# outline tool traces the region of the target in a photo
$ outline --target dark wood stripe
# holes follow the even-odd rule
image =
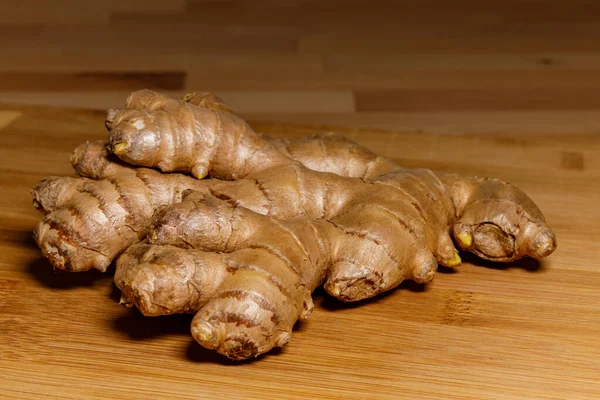
[[[541,89],[523,90],[522,88],[506,89],[497,88],[488,90],[482,89],[431,89],[422,88],[418,89],[410,89],[363,91],[355,92],[357,112],[420,112],[479,111],[543,111],[573,109],[580,110],[597,110],[600,106],[600,97],[597,89],[586,90],[582,89]]]
[[[137,90],[144,88],[159,90],[180,90],[184,88],[187,73],[182,71],[172,72],[164,72],[160,71],[152,72],[128,71],[126,72],[82,72],[78,73],[44,72],[0,72],[0,90],[10,91],[14,90],[23,91],[40,91],[40,87],[45,91],[96,91],[119,90]]]

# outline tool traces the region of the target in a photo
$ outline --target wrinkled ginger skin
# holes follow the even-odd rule
[[[290,158],[298,161],[308,168],[317,171],[334,173],[341,176],[370,179],[393,172],[402,168],[392,160],[381,157],[362,146],[332,132],[328,132],[315,135],[308,138],[297,140],[290,140],[278,138],[266,138],[277,149]]]
[[[145,316],[154,316],[177,313],[194,313],[204,304],[217,293],[218,288],[226,274],[226,269],[221,260],[221,255],[214,253],[209,253],[170,246],[151,246],[147,244],[139,243],[129,247],[119,258],[114,278],[115,283],[122,292],[122,301],[127,303],[131,301]]]
[[[441,179],[448,188],[456,208],[458,217],[453,229],[454,238],[460,249],[472,252],[482,258],[496,262],[510,262],[526,256],[534,258],[543,258],[551,254],[556,248],[556,237],[548,226],[542,213],[532,200],[523,192],[512,184],[491,178],[463,177],[451,174],[440,174]]]
[[[288,159],[266,140],[257,135],[247,123],[232,113],[202,108],[186,102],[166,99],[157,94],[148,94],[148,90],[134,93],[128,100],[128,104],[150,104],[150,109],[127,108],[119,111],[112,110],[108,115],[106,125],[109,129],[109,144],[113,153],[126,162],[135,165],[157,168],[164,172],[187,172],[199,179],[209,176],[219,179],[232,180],[244,177],[261,170],[287,163]]]
[[[85,142],[75,149],[70,161],[78,175],[92,180],[63,177],[49,177],[38,183],[31,191],[34,206],[47,215],[58,208],[70,208],[71,212],[59,211],[45,217],[35,230],[34,235],[43,253],[56,268],[71,271],[85,271],[91,269],[106,270],[115,257],[129,246],[142,240],[150,228],[153,214],[158,210],[180,200],[183,192],[190,189],[204,190],[212,184],[208,181],[200,181],[178,174],[160,174],[150,169],[134,167],[121,161],[110,152],[105,141]],[[326,166],[323,157],[327,154],[345,154],[348,146],[358,146],[353,143],[336,137],[335,141],[319,139],[319,146],[330,149],[311,159],[305,147],[314,145],[309,139],[285,144],[288,148],[302,155],[301,160]],[[243,181],[228,191],[233,193],[242,192],[247,185],[254,185],[253,181]],[[288,216],[284,212],[288,207],[282,203],[280,217],[292,217],[298,213]],[[367,162],[375,155],[365,150]],[[114,210],[105,216],[107,210],[104,205]],[[85,224],[77,222],[83,218],[89,222]],[[249,206],[253,209],[260,210],[258,206]],[[252,201],[246,200],[246,204],[251,205]],[[137,201],[125,201],[130,198]]]
[[[55,268],[76,272],[94,269],[105,271],[114,259],[129,246],[142,240],[151,226],[152,217],[156,211],[181,200],[183,192],[190,189],[202,189],[210,183],[179,174],[166,175],[150,169],[129,167],[94,156],[104,154],[104,146],[100,141],[82,145],[75,150],[72,160],[75,168],[80,174],[103,179],[97,180],[83,178],[53,177],[42,180],[31,191],[35,206],[47,214],[34,230],[34,237],[43,253]]]
[[[136,168],[128,164],[124,163],[109,151],[106,142],[100,141],[87,142],[77,147],[73,152],[70,159],[71,164],[76,173],[82,177],[98,180],[111,178],[120,175],[135,175]]]
[[[498,179],[460,176],[455,174],[434,173],[444,185],[447,194],[454,205],[456,221],[453,230],[453,237],[460,249],[472,252],[482,258],[496,262],[511,262],[525,256],[536,258],[548,257],[556,247],[556,237],[546,223],[543,214],[535,204],[523,191],[511,184]],[[378,156],[367,149],[336,134],[326,133],[298,141],[280,140],[272,140],[274,146],[290,157],[299,161],[309,168],[318,171],[332,172],[342,176],[379,180],[382,176],[404,170],[396,162]]]
[[[50,177],[37,184],[32,191],[35,207],[46,214],[34,233],[42,252],[56,268],[74,271],[97,269],[104,271],[116,257],[115,283],[122,292],[122,303],[136,306],[145,316],[194,313],[191,329],[195,341],[234,360],[252,358],[289,342],[295,321],[308,318],[313,310],[311,292],[319,286],[341,301],[358,301],[391,289],[407,279],[422,283],[432,280],[438,264],[456,268],[461,262],[456,246],[491,261],[508,262],[523,257],[545,258],[556,249],[556,239],[537,206],[519,188],[497,179],[458,176],[421,169],[407,169],[337,135],[325,134],[298,141],[277,140],[257,134],[216,96],[205,92],[190,93],[181,102],[147,90],[132,93],[123,110],[109,110],[106,121],[110,142],[89,142],[77,148],[70,161],[81,178]],[[166,174],[145,167],[153,167],[165,172],[189,172],[197,178],[209,176],[220,179],[198,180],[178,173]]]
[[[141,311],[148,315],[148,303],[155,306],[149,311],[156,310],[162,314],[184,312],[179,306],[166,311],[161,295],[178,291],[155,285],[155,281],[168,283],[169,279],[156,279],[158,268],[163,276],[173,275],[174,281],[184,288],[195,287],[202,295],[206,289],[215,292],[214,285],[218,281],[218,289],[215,295],[203,296],[204,302],[195,302],[197,314],[192,323],[192,334],[199,343],[208,348],[215,349],[233,359],[243,359],[261,354],[276,346],[282,346],[288,342],[295,322],[309,317],[313,307],[311,293],[325,278],[327,259],[320,256],[329,252],[317,226],[327,223],[302,219],[279,221],[211,196],[195,192],[189,196],[195,198],[165,212],[161,220],[170,221],[177,216],[194,219],[183,227],[163,225],[150,235],[152,245],[139,245],[163,255],[167,263],[149,268],[142,259],[136,268],[127,255],[136,249],[129,249],[118,261],[115,282],[127,299],[135,304],[145,304]],[[200,261],[214,259],[214,255],[219,255],[220,271],[225,271],[223,280],[205,274],[205,281],[186,285],[180,277],[192,275],[178,273],[186,265],[169,255],[176,249],[183,252],[182,248],[196,248],[188,251]],[[212,221],[205,229],[192,232],[182,231],[202,219]],[[137,279],[122,278],[123,267],[131,274],[135,270]],[[171,228],[180,229],[176,233]]]
[[[430,198],[443,193],[444,187],[430,171],[407,170],[397,174],[395,180],[390,179],[372,182],[309,170],[295,163],[285,168],[264,171],[253,179],[219,183],[211,187],[211,196],[244,209],[283,220],[307,219],[327,222],[318,229],[327,249],[326,254],[320,254],[318,258],[328,260],[325,274],[330,276],[324,288],[343,301],[354,301],[370,297],[396,286],[405,279],[412,279],[422,283],[431,280],[439,262],[444,265],[455,266],[460,260],[449,236],[454,209],[450,200],[434,202]],[[198,199],[204,201],[206,194],[202,192],[186,194],[182,202],[167,209],[156,223],[150,234],[151,242],[196,248],[216,241],[231,241],[226,233],[233,222],[226,220],[216,225],[223,226],[214,232],[207,228],[197,230],[198,226],[208,227],[223,218],[224,212],[207,215],[198,209]],[[245,229],[245,218],[241,223],[232,225],[239,230]],[[212,251],[224,251],[220,247]]]
[[[202,345],[234,359],[243,359],[260,354],[288,342],[294,321],[302,317],[301,308],[290,314],[280,310],[278,306],[299,299],[311,299],[308,295],[290,295],[288,289],[302,285],[309,293],[323,282],[328,293],[342,301],[355,301],[374,296],[397,285],[405,279],[426,282],[432,279],[438,264],[457,266],[461,261],[450,237],[456,218],[456,209],[441,179],[429,170],[399,170],[372,182],[308,170],[296,164],[287,167],[264,171],[253,179],[215,184],[209,192],[187,192],[180,203],[174,204],[163,212],[149,234],[150,245],[159,254],[162,248],[200,249],[208,254],[220,253],[228,260],[235,256],[236,262],[226,261],[229,271],[237,273],[239,268],[251,269],[250,275],[236,280],[226,291],[234,287],[239,291],[226,300],[220,299],[215,306],[211,300],[196,304],[198,308],[192,323],[192,335]],[[129,285],[128,301],[138,304],[141,298],[152,299],[156,295],[143,288],[153,287],[154,274]],[[274,326],[263,327],[264,311],[286,315],[286,325],[277,325],[277,332],[286,332],[274,340]],[[298,283],[280,283],[289,272],[297,270]],[[161,306],[156,309],[165,314],[183,312],[179,309],[169,309]],[[144,277],[147,266],[128,266]],[[513,186],[502,197],[520,196]],[[163,272],[165,276],[180,269],[166,266]],[[162,285],[159,294],[170,290]],[[450,185],[455,177],[446,177]],[[493,242],[496,238],[490,236],[485,240]],[[273,217],[283,215],[286,221]],[[117,262],[117,275],[122,263]],[[333,199],[342,199],[337,206]],[[247,310],[264,310],[256,313]]]

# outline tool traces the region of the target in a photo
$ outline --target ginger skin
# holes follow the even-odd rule
[[[35,207],[46,214],[34,231],[34,237],[44,254],[55,268],[76,272],[94,269],[105,271],[116,257],[129,246],[143,240],[151,224],[152,216],[156,210],[181,200],[183,191],[193,188],[201,189],[207,183],[181,174],[162,174],[151,169],[130,167],[111,161],[105,145],[100,141],[79,146],[75,151],[71,161],[79,175],[92,178],[50,177],[39,182],[31,191]]]
[[[289,342],[295,321],[308,318],[312,310],[311,292],[322,283],[329,294],[343,301],[358,301],[391,289],[407,278],[424,284],[432,279],[439,264],[455,268],[462,263],[455,245],[490,261],[509,262],[525,256],[540,258],[551,254],[557,242],[538,207],[520,189],[499,180],[405,169],[339,136],[326,135],[295,142],[260,137],[213,94],[192,93],[179,102],[147,90],[131,94],[124,110],[108,112],[109,149],[121,159],[116,160],[102,143],[88,143],[76,149],[71,163],[82,178],[48,178],[33,188],[34,205],[48,214],[36,229],[36,239],[44,254],[56,268],[78,271],[94,268],[104,270],[117,256],[115,279],[124,303],[135,305],[145,316],[195,312],[191,330],[198,343],[236,360],[253,357]],[[162,174],[152,169],[131,167],[125,163],[218,178],[199,180],[180,174]]]
[[[185,102],[179,102],[148,91],[133,93],[126,102],[127,108],[119,111],[109,111],[106,124],[109,130],[109,144],[113,153],[126,162],[135,165],[157,168],[164,172],[188,172],[199,179],[209,176],[219,179],[237,179],[250,175],[263,169],[265,164],[273,167],[279,164],[285,164],[288,159],[264,140],[254,133],[247,123],[225,108],[216,106],[213,99],[196,96],[188,98],[212,106],[218,111],[204,108]]]

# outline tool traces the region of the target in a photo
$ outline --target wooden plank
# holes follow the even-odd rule
[[[600,3],[588,0],[425,1],[396,3],[383,0],[267,0],[259,3],[242,0],[108,0],[84,5],[74,0],[41,1],[27,0],[0,4],[0,102],[79,107],[75,109],[0,105],[0,322],[0,399],[139,399],[166,398],[330,399],[399,398],[422,399],[600,399],[599,292],[600,215],[595,199],[600,198],[600,125],[597,100],[600,87]],[[69,152],[82,141],[106,138],[103,108],[121,107],[130,90],[151,86],[177,98],[189,90],[216,90],[260,132],[297,138],[321,131],[337,131],[408,167],[425,167],[468,174],[499,176],[520,186],[539,204],[558,236],[558,251],[541,263],[518,263],[499,269],[470,257],[457,273],[441,273],[426,287],[408,285],[357,307],[340,305],[318,292],[314,316],[295,331],[293,341],[282,351],[236,366],[194,344],[189,335],[189,316],[151,319],[121,307],[110,276],[98,274],[55,275],[31,239],[31,231],[41,216],[32,207],[28,189],[46,175],[72,175]]]
[[[326,112],[333,113],[351,113],[355,111],[353,93],[346,91],[241,91],[220,91],[215,92],[236,110],[241,113],[290,113],[301,114]],[[19,104],[52,104],[56,106],[95,109],[120,108],[129,94],[129,91],[98,91],[88,87],[88,91],[46,91],[42,92],[34,91],[0,91],[0,102]],[[161,93],[180,99],[187,91],[162,90]],[[139,90],[147,86],[127,82],[121,83],[115,82],[115,86],[124,85],[131,85],[131,89]]]
[[[225,53],[187,54],[170,57],[157,57],[153,50],[139,50],[135,53],[121,52],[108,55],[98,51],[90,51],[84,54],[62,54],[58,51],[41,50],[38,54],[29,53],[15,54],[0,66],[1,72],[31,72],[75,74],[81,72],[105,74],[134,72],[141,73],[153,73],[157,71],[174,73],[187,71],[187,85],[191,87],[202,87],[213,90],[218,89],[258,89],[262,83],[264,89],[277,89],[271,85],[267,85],[267,75],[279,82],[282,75],[297,88],[302,88],[298,81],[299,76],[311,76],[306,74],[316,74],[322,71],[321,59],[315,57],[298,56],[293,54],[245,53],[229,54]],[[43,66],[36,62],[39,57],[45,58]],[[241,82],[247,82],[249,86],[241,86]]]
[[[123,91],[60,91],[56,92],[52,91],[6,91],[0,92],[0,103],[23,104],[39,105],[50,104],[60,107],[76,107],[90,109],[122,108],[128,95],[131,93],[131,90]],[[165,94],[174,97],[181,97],[184,92],[172,91],[161,91]],[[142,85],[136,89],[143,89]]]
[[[427,35],[423,32],[410,32],[379,34],[361,34],[357,32],[348,32],[341,35],[333,33],[326,33],[304,32],[298,43],[298,47],[301,54],[313,54],[350,53],[361,52],[365,54],[376,53],[400,54],[407,56],[430,52],[442,54],[540,54],[556,52],[575,52],[598,51],[598,34],[587,33],[578,33],[578,26],[572,25],[566,28],[556,29],[555,32],[561,32],[561,36],[553,37],[550,41],[546,35],[529,35],[514,33],[507,29],[503,35],[499,34],[495,36],[474,34],[459,36],[450,36],[442,32],[435,35]]]
[[[159,72],[125,71],[123,72],[80,72],[76,73],[28,72],[0,72],[0,91],[39,91],[41,87],[45,91],[66,92],[64,91],[99,91],[122,90],[136,90],[140,88],[147,88],[155,90],[182,90],[185,84],[186,72]]]
[[[75,25],[88,24],[97,25],[106,24],[109,19],[109,13],[107,9],[102,6],[102,2],[92,2],[84,6],[76,0],[58,0],[49,2],[34,0],[21,0],[17,2],[11,1],[3,1],[0,16],[0,24],[5,25],[14,26],[23,25],[28,26],[35,25]]]
[[[180,57],[190,54],[209,52],[236,54],[240,52],[295,53],[296,45],[294,38],[283,36],[272,37],[272,32],[246,30],[239,32],[225,32],[214,30],[197,32],[193,25],[185,29],[175,23],[170,29],[156,30],[150,25],[142,29],[135,24],[125,24],[117,26],[107,25],[103,26],[83,25],[76,29],[69,26],[47,26],[39,25],[14,29],[4,26],[0,31],[8,32],[10,36],[0,35],[0,47],[9,48],[16,55],[37,53],[53,53],[57,51],[82,57],[88,54],[96,54],[117,60],[120,54],[130,55],[140,53],[156,57]]]
[[[578,134],[600,134],[600,122],[596,111],[480,111],[467,111],[461,112],[395,112],[333,113],[313,113],[309,114],[281,113],[242,113],[245,117],[254,120],[323,125],[346,126],[407,131],[420,131],[445,134],[505,134],[510,136],[531,135],[544,135],[565,133]]]
[[[588,111],[600,109],[600,91],[596,89],[589,90],[581,89],[575,90],[537,89],[533,90],[519,89],[499,89],[490,90],[472,89],[468,90],[460,89],[420,89],[363,91],[355,93],[357,108],[357,112],[438,112],[474,110],[481,111],[517,111],[521,112],[536,111],[558,111],[569,110]]]
[[[405,55],[401,54],[387,55],[383,52],[376,53],[368,52],[362,54],[358,53],[349,53],[333,54],[326,57],[324,62],[326,71],[379,72],[393,72],[400,74],[406,71],[426,71],[433,75],[437,70],[448,71],[463,71],[467,72],[488,71],[539,71],[543,73],[545,69],[554,69],[572,71],[587,71],[600,69],[600,53],[593,52],[577,53],[550,53],[544,52],[529,54],[498,54],[494,53],[482,54],[470,54],[466,53],[449,55],[437,53]],[[361,56],[369,58],[369,63],[353,63],[351,60]]]
[[[521,186],[538,203],[558,235],[559,247],[551,257],[538,263],[522,262],[498,268],[469,257],[457,273],[440,273],[427,287],[405,284],[389,294],[357,306],[340,305],[320,292],[315,295],[316,309],[309,322],[303,323],[286,349],[237,366],[194,344],[188,335],[190,316],[145,319],[133,310],[118,306],[118,292],[112,287],[110,275],[96,273],[54,274],[29,236],[40,215],[31,207],[28,189],[46,174],[71,174],[68,158],[71,150],[78,142],[106,137],[103,112],[41,107],[3,107],[0,115],[21,115],[3,128],[0,137],[0,182],[5,193],[0,200],[0,341],[0,397],[19,399],[51,398],[56,399],[240,398],[255,399],[355,398],[468,399],[496,398],[509,399],[594,399],[600,397],[600,347],[596,341],[600,326],[600,291],[600,270],[594,257],[600,250],[600,214],[595,201],[600,195],[600,142],[591,135],[508,136],[495,134],[458,136],[352,128],[337,128],[254,121],[250,123],[261,132],[296,138],[331,128],[405,164],[464,173],[499,176]],[[549,131],[557,120],[546,119]]]
[[[186,2],[185,0],[172,0],[168,1],[156,0],[105,0],[101,3],[111,11],[111,19],[116,13],[129,12],[134,12],[140,15],[159,13],[165,15],[165,13],[180,13],[185,10]]]
[[[351,113],[355,111],[354,101],[354,97],[352,93],[348,91],[273,91],[269,92],[261,91],[248,91],[240,92],[220,91],[216,93],[229,105],[238,112],[243,113],[259,113],[263,112],[284,113],[295,113],[302,114],[320,112]]]

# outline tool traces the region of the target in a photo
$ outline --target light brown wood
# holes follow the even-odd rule
[[[392,132],[371,129],[319,127],[256,121],[251,124],[262,133],[298,138],[322,130],[335,130],[407,166],[496,176],[516,183],[538,203],[558,236],[558,250],[543,262],[524,261],[505,266],[493,266],[471,258],[455,273],[441,271],[427,287],[404,283],[400,288],[361,305],[342,306],[318,292],[314,316],[295,331],[292,342],[279,352],[237,365],[195,344],[188,333],[190,316],[147,318],[118,304],[119,293],[111,284],[111,276],[97,273],[54,274],[31,238],[31,231],[41,216],[32,208],[28,190],[44,176],[72,174],[68,160],[71,150],[83,140],[105,138],[104,112],[40,107],[0,107],[0,180],[3,192],[0,205],[0,398],[15,399],[221,399],[367,399],[600,399],[600,261],[600,212],[596,203],[600,197],[600,144],[594,135],[500,136],[463,136]]]
[[[408,1],[369,0],[101,0],[83,3],[78,0],[0,0],[0,103],[38,104],[93,108],[119,108],[127,92],[148,87],[179,96],[190,90],[215,90],[244,117],[282,122],[335,124],[399,130],[420,130],[432,133],[508,133],[513,134],[600,133],[600,3],[593,0],[430,0]]]
[[[522,399],[599,399],[600,393],[600,212],[596,204],[600,196],[600,24],[600,2],[587,0],[420,1],[350,0],[270,0],[252,3],[246,0],[106,0],[90,2],[75,1],[0,0],[0,103],[88,108],[84,110],[0,106],[0,398],[14,399],[292,398]],[[72,174],[67,157],[82,140],[106,137],[101,109],[122,106],[126,94],[146,86],[177,97],[190,90],[213,90],[262,132],[296,138],[338,125],[336,130],[405,165],[497,176],[518,183],[541,207],[558,234],[559,250],[543,263],[524,262],[501,269],[467,263],[455,274],[441,273],[425,288],[408,285],[359,307],[342,307],[318,293],[316,312],[281,353],[262,357],[258,362],[233,365],[193,344],[188,332],[189,317],[148,319],[120,306],[108,274],[54,275],[31,239],[31,230],[40,217],[31,206],[28,190],[44,176]]]

